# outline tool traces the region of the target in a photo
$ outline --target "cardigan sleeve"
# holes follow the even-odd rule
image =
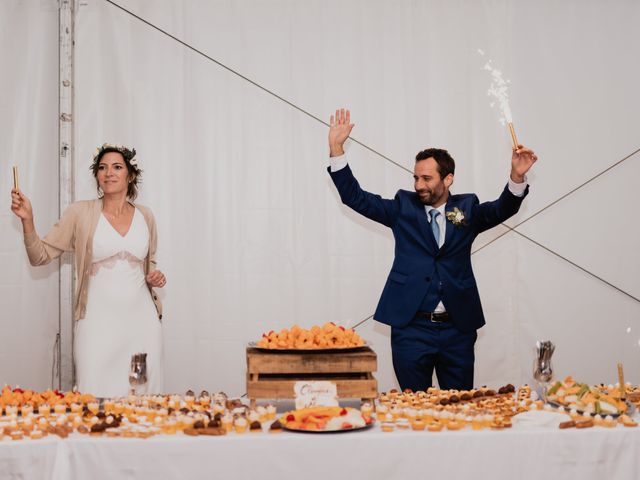
[[[77,207],[73,204],[67,208],[59,220],[43,239],[39,237],[36,231],[24,235],[24,242],[27,254],[31,265],[36,266],[45,265],[57,258],[65,251],[74,251],[74,245],[75,227],[77,216]]]

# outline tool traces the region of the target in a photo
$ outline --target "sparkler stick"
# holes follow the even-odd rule
[[[508,125],[512,139],[513,147],[515,151],[517,149],[519,144],[517,138],[514,127],[512,122],[509,122]]]
[[[617,366],[618,372],[618,376],[620,388],[620,398],[623,400],[627,399],[626,398],[626,390],[625,386],[623,368],[623,364],[618,362]]]
[[[13,166],[12,168],[13,174],[13,186],[15,190],[18,190],[19,188],[19,179],[18,168],[17,166]]]

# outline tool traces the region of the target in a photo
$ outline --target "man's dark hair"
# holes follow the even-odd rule
[[[430,158],[434,158],[438,166],[438,171],[442,180],[444,178],[449,174],[454,174],[455,170],[455,162],[447,150],[435,148],[429,148],[418,153],[415,158],[416,162]]]

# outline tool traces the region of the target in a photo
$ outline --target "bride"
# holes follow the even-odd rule
[[[154,217],[150,209],[134,203],[142,171],[138,167],[135,150],[118,145],[103,144],[96,152],[91,167],[97,185],[98,199],[75,202],[67,208],[58,222],[42,240],[35,231],[33,210],[30,200],[19,190],[13,189],[11,210],[21,219],[26,250],[31,266],[45,265],[66,251],[75,252],[76,284],[74,307],[74,354],[77,385],[80,391],[103,397],[125,396],[129,388],[128,378],[129,364],[132,354],[147,353],[148,383],[139,392],[159,393],[163,392],[163,360],[161,324],[162,306],[153,289],[164,287],[166,283],[165,275],[156,268],[157,231]]]

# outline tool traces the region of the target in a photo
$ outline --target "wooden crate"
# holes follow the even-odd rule
[[[293,385],[298,381],[322,380],[331,381],[337,384],[338,398],[360,398],[364,400],[371,401],[377,397],[377,382],[373,375],[377,368],[377,357],[375,352],[368,347],[351,351],[331,351],[327,352],[307,351],[271,351],[248,347],[246,352],[247,358],[247,395],[254,407],[257,399],[294,399]]]

